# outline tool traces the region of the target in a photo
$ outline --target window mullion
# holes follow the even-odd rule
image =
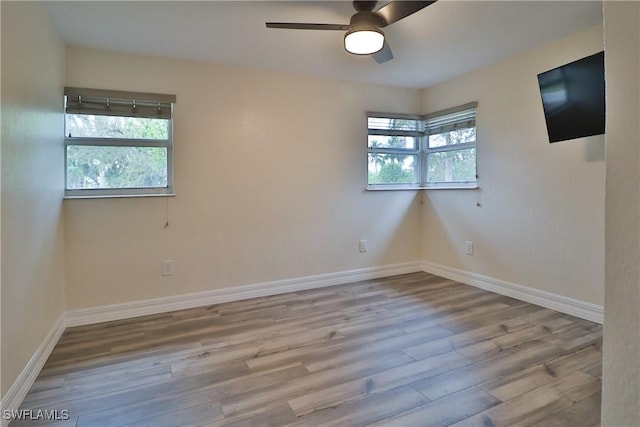
[[[170,191],[174,191],[174,186],[173,182],[174,177],[173,170],[174,165],[173,162],[173,137],[174,139],[173,130],[173,121],[172,119],[168,121],[168,138],[169,138],[167,146],[167,187]],[[173,104],[170,104],[170,117],[173,118]]]
[[[392,136],[390,137],[396,136],[413,137],[418,138],[424,135],[424,132],[420,131],[395,130],[378,129],[368,129],[368,135],[387,136]]]
[[[367,152],[374,154],[388,154],[411,155],[418,155],[420,150],[414,149],[409,149],[389,148],[369,148]]]
[[[171,145],[171,140],[160,140],[138,139],[110,138],[96,138],[68,137],[65,140],[65,146],[75,145],[84,146],[109,146],[132,147],[167,147]]]
[[[425,186],[427,182],[428,172],[428,157],[427,153],[428,145],[428,136],[424,135],[420,140],[420,148],[421,148],[419,157],[420,161],[420,171],[421,169],[420,184],[421,186]]]
[[[468,143],[464,143],[445,146],[431,148],[427,148],[426,152],[430,153],[441,152],[455,151],[465,149],[469,149],[477,147],[475,142],[470,142]]]

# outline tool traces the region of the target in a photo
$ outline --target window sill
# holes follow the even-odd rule
[[[455,183],[439,184],[427,185],[421,189],[434,190],[459,190],[470,189],[474,190],[479,188],[477,182],[472,182],[468,183]]]
[[[364,189],[367,191],[395,191],[418,190],[474,190],[479,188],[478,183],[460,183],[458,184],[441,184],[422,186],[408,186],[386,185],[369,185]]]
[[[89,195],[70,195],[62,197],[64,200],[85,199],[97,199],[120,198],[136,198],[159,197],[174,197],[177,195],[174,193],[160,193],[156,194],[119,194]]]

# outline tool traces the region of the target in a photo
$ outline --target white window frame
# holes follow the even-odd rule
[[[156,139],[77,137],[69,136],[65,127],[64,149],[65,179],[65,198],[98,198],[121,197],[160,196],[175,196],[173,182],[173,107],[176,100],[174,95],[155,94],[66,87],[65,92],[65,115],[71,107],[68,100],[71,96],[78,100],[78,94],[94,100],[105,99],[107,104],[109,99],[129,100],[143,115],[129,113],[123,108],[120,114],[113,112],[109,114],[118,117],[151,117],[143,114],[144,109],[159,108],[153,106],[162,104],[163,108],[170,110],[162,118],[168,120],[168,138],[164,140]],[[67,155],[69,146],[161,147],[167,149],[167,187],[138,187],[75,189],[69,189],[67,181]],[[87,106],[87,111],[72,111],[71,114],[95,114],[100,115],[100,106],[96,103],[91,107]]]
[[[424,132],[421,126],[421,116],[413,115],[382,113],[368,113],[367,118],[397,119],[414,121],[419,129],[411,130],[400,130],[378,129],[368,128],[367,135],[394,136],[411,137],[415,138],[416,145],[415,148],[377,147],[369,147],[367,141],[367,162],[370,154],[383,154],[413,156],[417,157],[416,183],[384,183],[368,184],[368,188],[373,189],[400,189],[408,187],[414,188],[422,183],[421,148]]]
[[[445,121],[463,112],[473,111],[472,118],[467,115],[459,123],[467,126],[471,122],[475,127],[475,121],[477,106],[477,102],[473,102],[426,115],[413,115],[375,112],[367,112],[367,119],[374,118],[413,120],[419,123],[418,131],[384,130],[367,128],[367,135],[408,136],[415,136],[417,143],[416,149],[387,148],[383,147],[371,148],[367,141],[367,162],[371,153],[410,155],[418,155],[417,183],[380,183],[370,184],[367,177],[367,190],[405,190],[428,189],[473,189],[478,188],[477,181],[477,141],[453,145],[430,148],[428,143],[429,135],[433,134],[442,133],[441,124],[433,125],[444,119]],[[429,154],[441,152],[456,151],[464,149],[476,149],[476,172],[475,179],[470,181],[432,182],[427,182]],[[455,128],[457,123],[455,120],[447,124]]]

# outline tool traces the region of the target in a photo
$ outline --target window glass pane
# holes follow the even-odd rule
[[[421,121],[418,120],[406,119],[380,118],[376,117],[368,117],[368,129],[394,130],[398,130],[415,131],[420,130],[421,125]]]
[[[368,135],[368,148],[389,148],[412,149],[414,150],[417,149],[417,138],[414,137],[398,136]]]
[[[464,128],[458,129],[447,132],[430,135],[428,140],[429,148],[431,148],[474,142],[476,139],[476,127],[468,127]]]
[[[123,138],[156,140],[169,140],[169,120],[163,119],[96,115],[74,114],[66,114],[66,131],[65,133],[67,137]]]
[[[167,187],[167,147],[123,147],[72,145],[67,147],[67,190],[80,189],[142,188],[155,187]]]
[[[369,153],[368,158],[368,184],[395,184],[418,183],[417,174],[417,155],[404,155],[376,153]]]
[[[468,182],[476,180],[476,152],[475,148],[471,148],[442,152],[430,153],[428,156],[428,163],[427,182],[431,183],[442,182]]]

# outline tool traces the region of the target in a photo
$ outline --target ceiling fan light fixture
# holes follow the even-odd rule
[[[345,49],[352,54],[365,55],[376,53],[381,50],[384,44],[384,33],[379,29],[373,25],[360,25],[352,27],[345,35],[344,40]]]

